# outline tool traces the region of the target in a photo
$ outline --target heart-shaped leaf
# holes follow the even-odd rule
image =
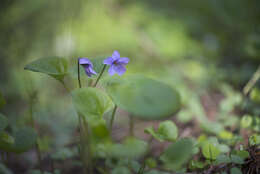
[[[41,58],[34,61],[26,65],[24,69],[27,70],[33,71],[34,72],[38,72],[50,75],[51,76],[58,80],[63,80],[64,76],[67,74],[68,68],[68,63],[66,59],[57,57],[49,57],[47,58]]]
[[[175,141],[178,135],[178,129],[177,127],[172,121],[168,120],[159,124],[159,127],[157,131],[155,131],[153,127],[149,127],[145,129],[145,133],[147,133],[153,136],[153,138],[154,138],[162,142],[163,141]]]
[[[178,92],[168,85],[158,81],[142,76],[133,75],[135,76],[129,76],[124,78],[113,77],[115,78],[108,78],[105,82],[106,89],[109,94],[112,98],[116,105],[125,110],[129,112],[135,116],[142,119],[153,120],[157,120],[166,118],[176,113],[180,108],[180,97]]]
[[[8,125],[8,120],[4,115],[0,113],[0,132],[4,130]]]
[[[87,120],[87,121],[100,120],[100,119],[103,115],[106,112],[113,107],[113,104],[111,100],[104,92],[99,89],[95,88],[81,88],[73,91],[72,92],[72,98],[74,105],[76,108],[77,112],[85,116]]]
[[[158,134],[160,134],[162,138],[168,141],[172,141],[176,140],[176,139],[178,135],[178,129],[176,125],[172,121],[168,120],[166,121],[165,121],[161,123],[160,124],[158,130]]]
[[[185,139],[181,139],[174,143],[169,146],[163,153],[160,159],[164,162],[167,168],[170,168],[176,170],[180,168],[184,163],[188,162],[189,159],[192,155],[193,144],[194,144],[192,140],[187,138],[183,138]]]

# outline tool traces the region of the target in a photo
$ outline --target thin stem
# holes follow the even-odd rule
[[[93,87],[96,87],[97,84],[104,72],[105,71],[106,65],[104,65],[96,81],[95,82]]]
[[[147,158],[149,155],[150,149],[151,151],[151,146],[153,139],[153,137],[151,136],[148,141],[148,147],[146,151],[142,161],[142,165],[138,171],[138,174],[143,174],[144,172],[145,166],[146,168],[146,163],[145,162]]]
[[[112,130],[112,128],[114,120],[115,114],[117,109],[117,105],[115,105],[113,110],[110,122],[110,130]]]
[[[87,145],[85,146],[87,147],[84,146],[84,156],[86,152],[87,157],[86,155],[84,158],[86,157],[85,161],[87,166],[86,165],[87,169],[87,173],[90,174],[94,173],[93,172],[92,157],[91,140],[91,135],[88,123],[87,122],[85,117],[82,117],[83,128],[83,132],[85,133],[83,137],[84,145]]]
[[[252,77],[246,85],[243,90],[244,94],[247,95],[253,87],[258,80],[259,80],[260,76],[260,66],[259,66],[256,71],[253,75]]]
[[[79,58],[78,60],[78,80],[79,88],[81,88],[81,84],[80,75],[80,69]]]
[[[30,113],[31,125],[36,131],[35,120],[34,122],[33,111],[33,100],[31,97],[30,101],[31,99],[30,104]],[[36,141],[35,146],[37,157],[39,165],[40,166],[42,160],[42,157],[38,142],[39,141]],[[40,167],[41,173],[43,173],[43,169]]]

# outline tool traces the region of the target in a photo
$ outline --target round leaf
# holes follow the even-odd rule
[[[95,88],[81,88],[73,91],[72,92],[72,99],[77,111],[78,112],[86,117],[88,121],[99,119],[103,116],[103,114],[111,108],[112,108],[113,105],[111,100],[104,92],[99,89]]]
[[[178,135],[178,129],[176,125],[171,121],[167,120],[169,121],[165,121],[161,123],[160,124],[158,130],[158,134],[160,134],[162,138],[168,141],[172,141],[176,140],[176,139]]]
[[[134,75],[136,76],[131,76],[123,78],[109,78],[106,84],[106,88],[108,92],[111,96],[116,105],[125,110],[131,113],[135,116],[142,119],[153,120],[157,120],[166,118],[172,115],[178,111],[180,107],[180,97],[178,92],[168,85],[158,81],[142,76],[138,76]]]
[[[252,116],[248,115],[244,115],[241,120],[240,124],[242,128],[247,128],[251,126],[253,122],[253,120]]]
[[[67,73],[68,69],[68,64],[66,59],[57,57],[51,57],[47,58],[41,58],[34,61],[26,65],[24,69],[27,70],[33,71],[34,72],[38,72],[42,73],[47,74],[59,80],[62,80]]]
[[[163,153],[161,157],[161,160],[165,163],[170,165],[169,167],[173,168],[174,169],[179,169],[183,164],[187,162],[192,155],[193,143],[194,142],[190,139],[186,138],[182,139],[181,139],[174,143],[169,146]]]
[[[8,120],[4,115],[0,113],[0,132],[4,130],[8,125]]]

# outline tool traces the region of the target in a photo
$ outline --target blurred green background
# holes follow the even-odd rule
[[[73,67],[78,57],[87,57],[92,58],[102,55],[111,55],[114,50],[118,50],[122,56],[130,58],[127,73],[143,73],[172,85],[181,93],[184,109],[180,118],[188,120],[195,114],[199,119],[208,116],[201,103],[201,97],[216,91],[227,97],[231,96],[230,103],[231,107],[241,100],[236,90],[241,90],[250,78],[260,62],[260,1],[256,0],[206,0],[198,0],[194,1],[182,0],[87,0],[1,0],[0,11],[0,56],[1,60],[0,67],[0,89],[7,100],[7,104],[3,111],[16,124],[24,124],[28,115],[28,96],[34,93],[38,94],[33,107],[35,117],[39,122],[39,127],[41,134],[57,138],[53,145],[62,145],[69,142],[76,124],[75,112],[72,107],[70,97],[58,82],[44,75],[25,71],[24,66],[31,61],[41,57],[60,56],[69,59]],[[76,79],[71,77],[72,82],[68,82],[71,89],[76,83]]]

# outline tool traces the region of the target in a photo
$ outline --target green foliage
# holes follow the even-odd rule
[[[254,134],[250,136],[249,139],[249,143],[251,146],[254,145],[259,145],[260,143],[260,135],[258,134]]]
[[[160,158],[165,164],[166,168],[170,168],[171,169],[176,170],[180,169],[183,164],[185,163],[191,158],[193,146],[193,142],[191,139],[185,138],[186,139],[181,139],[172,144],[165,150]]]
[[[104,113],[111,109],[113,105],[111,99],[103,92],[99,89],[93,88],[79,88],[81,89],[76,89],[72,91],[72,97],[73,103],[78,113],[84,115],[87,120],[87,121],[91,122],[96,121],[101,119]]]
[[[213,160],[217,160],[216,159],[220,153],[220,151],[217,147],[217,146],[210,142],[204,142],[202,146],[202,152],[203,156],[207,159]]]
[[[252,116],[248,115],[244,115],[241,120],[240,124],[242,128],[248,128],[252,125],[253,121],[253,120]]]
[[[200,169],[204,168],[207,164],[206,162],[197,161],[195,160],[191,160],[189,164],[189,168],[192,169]]]
[[[106,124],[105,120],[102,119],[97,121],[93,123],[92,122],[91,128],[93,136],[93,140],[94,138],[95,140],[101,142],[99,141],[103,141],[103,142],[110,139],[109,134],[110,136],[110,133],[106,125]]]
[[[255,102],[258,103],[260,103],[260,89],[256,87],[254,88],[253,89],[250,93],[250,99]]]
[[[12,147],[12,151],[19,153],[27,151],[35,145],[37,139],[37,135],[34,129],[33,129],[29,127],[23,127],[25,128],[21,128],[15,131],[14,136],[15,141],[13,146]]]
[[[165,84],[161,82],[142,76],[134,75],[136,76],[130,76],[123,78],[111,78],[107,79],[106,83],[106,87],[107,91],[112,98],[116,105],[125,110],[129,112],[134,116],[143,119],[150,120],[154,120],[163,119],[173,115],[175,113],[180,109],[180,97],[177,91]]]
[[[242,174],[242,173],[240,169],[236,167],[234,167],[230,170],[231,174]]]
[[[6,102],[1,92],[0,93],[0,110],[6,103]]]
[[[114,168],[111,172],[111,174],[131,174],[131,171],[126,167],[121,166]]]
[[[4,130],[8,125],[8,120],[4,115],[0,113],[0,132]]]
[[[68,64],[66,59],[57,57],[50,57],[46,58],[41,58],[34,61],[26,65],[24,69],[30,71],[43,73],[51,76],[58,80],[63,80],[64,76],[67,75],[68,68]]]
[[[160,123],[157,131],[154,130],[153,127],[146,128],[145,131],[147,133],[152,135],[153,137],[154,138],[162,142],[163,141],[175,141],[177,139],[178,135],[178,129],[176,125],[172,121],[168,120]]]
[[[4,164],[0,163],[0,173],[3,174],[13,174],[13,172],[7,168]]]
[[[146,151],[147,147],[147,143],[144,141],[137,139],[133,137],[129,137],[121,144],[111,144],[107,145],[107,152],[108,156],[112,157],[121,158],[131,158],[129,159],[137,158],[143,155]]]
[[[33,128],[28,127],[24,127],[24,128],[17,129],[14,133],[13,137],[3,132],[0,137],[0,149],[1,149],[8,152],[12,152],[21,153],[27,151],[32,148],[35,144],[36,143],[37,135]]]
[[[171,173],[165,172],[164,172],[156,170],[151,170],[144,173],[145,174],[169,174]]]
[[[14,137],[10,136],[9,134],[5,132],[1,132],[0,135],[0,149],[5,150],[6,150],[13,146],[15,139],[14,141]]]
[[[77,150],[76,149],[68,148],[65,147],[63,148],[56,149],[58,150],[56,152],[51,154],[51,158],[57,160],[63,160],[74,157],[77,153]]]

